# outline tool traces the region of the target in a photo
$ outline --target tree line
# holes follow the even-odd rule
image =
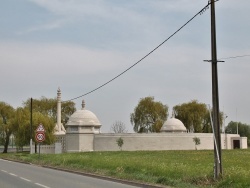
[[[130,120],[133,126],[134,131],[139,133],[146,132],[159,132],[164,123],[167,119],[169,115],[169,109],[167,105],[163,105],[160,101],[154,101],[154,97],[149,96],[141,99],[138,104],[135,108],[133,114],[132,112],[130,116]],[[206,104],[198,102],[197,100],[192,100],[192,101],[174,106],[172,110],[174,115],[177,119],[181,120],[189,132],[204,133],[211,133],[212,131],[210,117],[210,111]],[[220,112],[220,123],[222,126],[223,118],[223,112]]]
[[[150,97],[141,98],[138,103],[138,105],[134,108],[134,112],[130,116],[130,121],[133,127],[133,130],[138,133],[159,132],[164,123],[167,119],[169,115],[169,109],[167,105],[165,105],[158,101],[154,101],[154,97],[148,96]],[[212,115],[212,109],[210,110],[207,105],[196,100],[191,100],[190,102],[179,104],[173,107],[174,117],[182,121],[186,128],[188,132],[203,133],[212,133],[212,128],[210,116],[210,112]],[[226,128],[226,133],[236,133],[236,127],[238,123],[238,131],[239,135],[244,137],[248,137],[248,145],[250,145],[250,125],[234,122],[230,122]],[[222,127],[224,119],[224,113],[220,111],[219,121],[220,119],[220,127]]]
[[[233,121],[229,122],[226,128],[225,132],[229,134],[237,134],[238,131],[238,134],[242,137],[247,137],[247,143],[249,147],[250,145],[250,125],[239,122],[236,122]]]
[[[31,137],[30,109],[31,100],[29,99],[23,102],[22,106],[15,109],[9,104],[0,101],[0,145],[4,146],[3,152],[7,153],[10,137],[13,134],[15,138],[15,144],[18,148],[22,148],[23,146],[28,145]],[[133,127],[134,132],[141,133],[160,132],[162,126],[169,116],[169,107],[158,101],[154,101],[154,97],[148,96],[150,97],[141,98],[134,110],[130,115],[130,121]],[[198,133],[212,133],[212,128],[210,118],[210,109],[208,109],[206,104],[198,102],[197,100],[192,100],[189,102],[180,104],[173,107],[173,110],[175,117],[182,121],[188,131]],[[40,99],[34,99],[32,104],[33,108],[32,133],[32,140],[35,140],[35,136],[34,132],[37,126],[41,123],[44,125],[46,132],[46,139],[44,144],[51,144],[55,142],[54,130],[57,112],[57,98],[51,99],[42,96]],[[248,145],[250,145],[250,126],[246,124],[242,124],[241,122],[230,122],[226,128],[226,133],[235,133],[238,126],[238,133],[242,136],[248,137]],[[76,111],[75,103],[71,101],[62,102],[62,111],[61,109],[62,117],[62,122],[64,126],[67,122],[70,116]],[[125,125],[121,122],[117,121],[111,126],[111,130],[116,133],[123,133],[127,131]],[[224,114],[220,111],[220,126],[222,127]]]
[[[39,98],[41,99],[33,99],[32,108],[32,128],[31,125],[31,100],[29,99],[23,102],[22,106],[15,109],[10,105],[4,102],[0,102],[0,145],[3,145],[4,147],[3,153],[7,153],[10,137],[13,134],[15,138],[15,144],[17,148],[21,148],[26,145],[28,145],[32,133],[32,140],[35,141],[35,131],[37,127],[40,123],[45,127],[46,133],[46,139],[43,144],[50,144],[54,143],[55,139],[54,133],[54,129],[56,121],[57,109],[57,98],[51,99],[44,97]],[[62,123],[65,125],[67,122],[70,115],[76,110],[75,103],[71,101],[67,101],[62,103]],[[31,134],[31,129],[33,130]]]

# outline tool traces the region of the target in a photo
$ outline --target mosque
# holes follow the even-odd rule
[[[70,117],[64,129],[64,125],[61,122],[61,92],[58,88],[57,95],[57,122],[55,128],[56,143],[49,146],[41,146],[41,153],[81,152],[98,151],[116,151],[120,150],[117,144],[117,139],[121,138],[123,141],[122,150],[128,151],[145,150],[195,150],[196,148],[200,150],[213,150],[214,148],[213,133],[188,133],[186,128],[182,122],[173,116],[166,121],[163,125],[160,133],[124,133],[120,134],[112,133],[101,133],[101,123],[94,113],[86,109],[84,100],[82,103],[82,109],[75,111]],[[243,149],[247,149],[247,137],[241,137],[237,134],[221,134],[221,149],[233,149],[238,148]],[[200,143],[197,147],[194,142],[194,138],[200,138]]]

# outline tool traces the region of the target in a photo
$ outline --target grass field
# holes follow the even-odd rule
[[[213,180],[213,165],[214,155],[213,151],[203,150],[199,151],[195,151],[143,151],[129,152],[125,151],[115,152],[94,152],[76,153],[54,154],[41,154],[40,159],[39,159],[37,154],[12,153],[8,154],[0,154],[0,158],[9,158],[42,165],[45,165],[91,173],[112,177],[141,182],[145,182],[153,184],[166,185],[174,187],[225,187],[229,188],[246,187],[250,187],[250,150],[222,150],[223,179],[216,181]]]

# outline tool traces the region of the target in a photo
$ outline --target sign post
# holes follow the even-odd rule
[[[36,131],[35,140],[36,138],[36,140],[39,144],[39,160],[40,158],[40,145],[45,139],[45,131],[44,126],[40,123],[37,128]]]
[[[34,153],[33,152],[32,147],[32,125],[33,127],[32,122],[32,115],[33,117],[32,113],[33,115],[32,110],[32,103],[33,99],[31,97],[30,106],[30,154]]]

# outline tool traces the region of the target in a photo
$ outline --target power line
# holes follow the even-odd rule
[[[171,35],[161,43],[152,50],[131,66],[116,76],[105,83],[94,89],[84,94],[79,96],[63,102],[71,101],[87,95],[94,92],[95,91],[103,87],[116,79],[125,73],[138,64],[150,55],[165,43],[175,35],[189,23],[197,16],[202,14],[208,9],[209,9],[210,2],[207,2],[209,3],[205,6],[197,13],[190,19],[177,30]]]
[[[229,57],[221,58],[218,60],[227,59],[231,59],[245,57],[249,57],[250,55],[241,55],[237,56],[235,56]]]

